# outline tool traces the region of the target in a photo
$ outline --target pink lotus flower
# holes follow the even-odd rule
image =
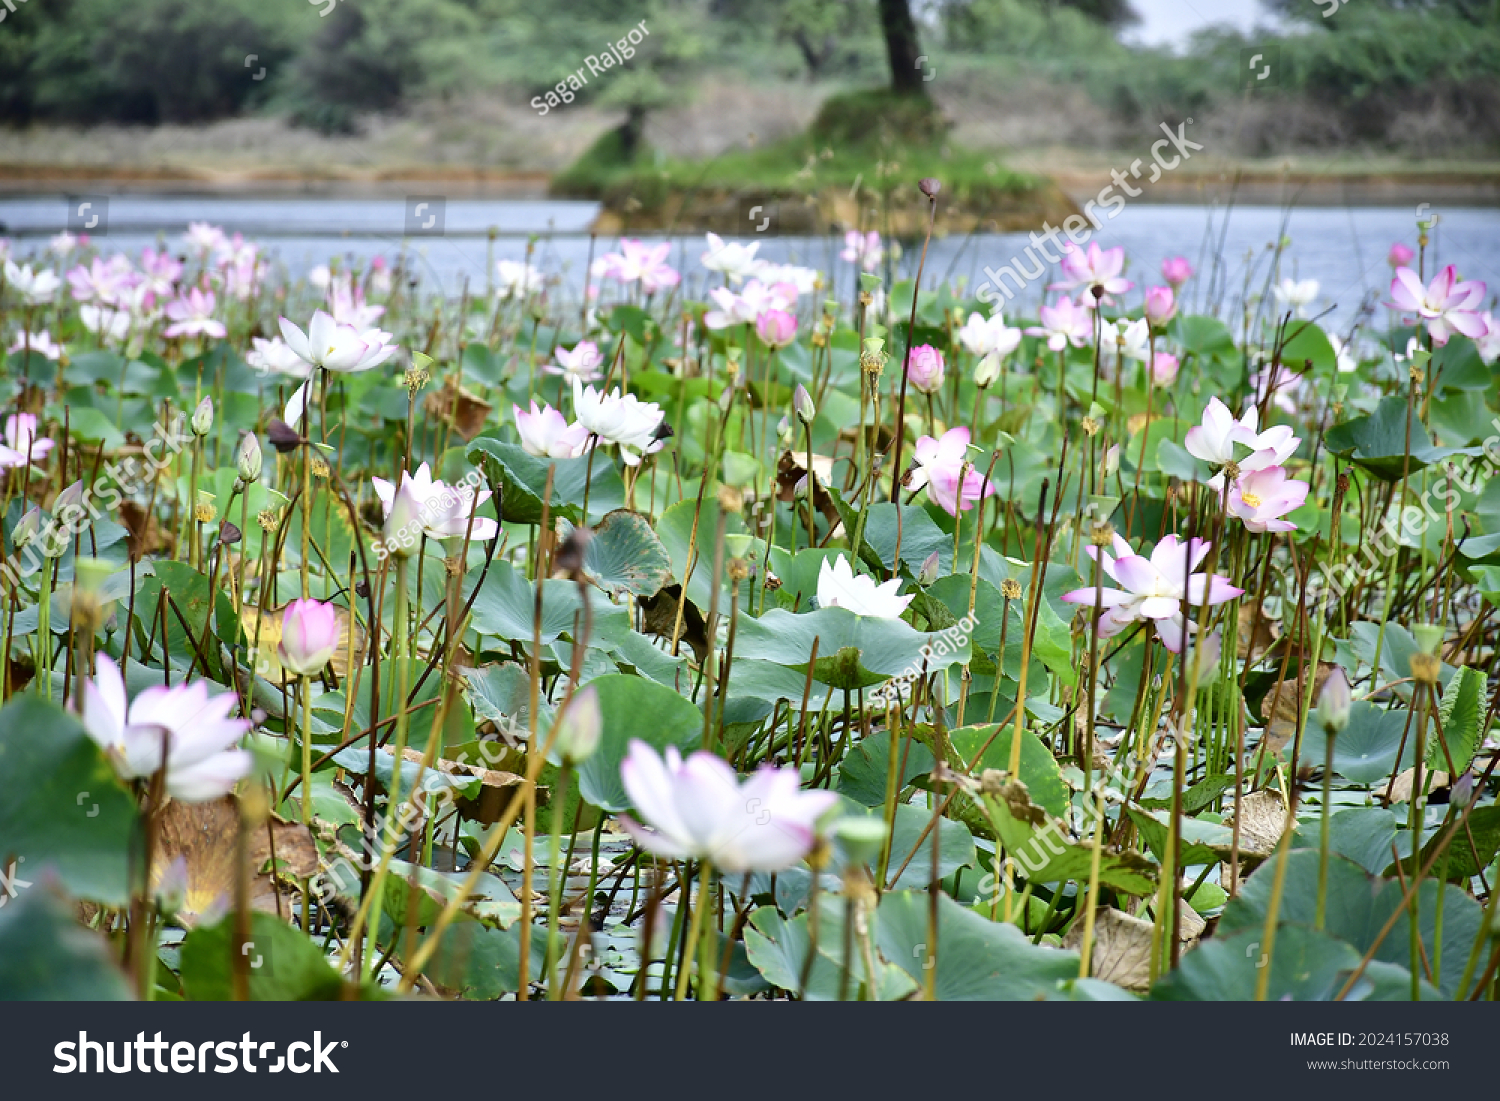
[[[278,647],[278,661],[290,673],[301,676],[311,676],[321,672],[337,650],[340,639],[340,630],[336,610],[333,605],[310,599],[298,599],[287,605],[283,617],[283,635]]]
[[[1500,356],[1500,319],[1496,319],[1489,311],[1481,316],[1481,320],[1486,326],[1486,334],[1476,340],[1477,349],[1483,363],[1488,366],[1493,365]]]
[[[1136,619],[1149,619],[1155,622],[1164,645],[1174,652],[1181,651],[1182,626],[1170,622],[1183,613],[1183,605],[1217,605],[1240,595],[1245,591],[1230,584],[1227,578],[1217,574],[1191,573],[1205,558],[1212,545],[1196,538],[1184,545],[1175,534],[1164,537],[1148,558],[1129,552],[1129,545],[1117,537],[1114,546],[1118,557],[1103,556],[1100,560],[1101,571],[1123,587],[1084,587],[1063,595],[1063,601],[1092,607],[1097,601],[1107,612],[1115,632]],[[1163,621],[1167,621],[1167,629],[1162,631]]]
[[[1152,287],[1147,291],[1144,309],[1145,317],[1153,327],[1160,327],[1170,320],[1176,315],[1177,309],[1174,292],[1171,287]]]
[[[88,265],[80,265],[68,271],[66,276],[73,298],[80,302],[96,301],[106,304],[118,304],[121,294],[136,282],[137,277],[128,259],[123,254],[118,254],[108,261],[96,256]]]
[[[1047,337],[1047,347],[1053,351],[1061,351],[1070,343],[1075,347],[1081,348],[1088,344],[1092,337],[1092,319],[1088,309],[1075,304],[1071,298],[1061,298],[1052,306],[1042,306],[1039,310],[1041,325],[1025,329],[1027,335]]]
[[[1255,397],[1255,403],[1258,407],[1269,394],[1272,402],[1276,407],[1291,415],[1295,415],[1299,409],[1299,400],[1303,386],[1303,377],[1283,364],[1274,368],[1266,367],[1252,374],[1250,380]]]
[[[1194,271],[1187,259],[1180,256],[1164,259],[1162,266],[1162,274],[1164,279],[1175,289],[1179,288],[1193,276]]]
[[[216,304],[214,293],[193,286],[186,294],[166,305],[166,314],[173,323],[164,330],[164,336],[171,337],[202,335],[222,340],[228,334],[225,325],[212,317]]]
[[[676,747],[667,747],[664,761],[648,744],[633,739],[620,771],[624,786],[645,825],[623,815],[619,821],[641,848],[669,859],[707,859],[719,870],[734,874],[782,871],[799,862],[816,843],[818,820],[838,804],[838,795],[826,790],[801,791],[798,771],[764,766],[742,785],[729,763],[707,752],[695,752],[685,762]]]
[[[1180,369],[1180,361],[1176,356],[1165,352],[1157,352],[1154,358],[1152,366],[1152,378],[1157,385],[1170,386],[1175,381]]]
[[[428,464],[423,462],[413,476],[402,470],[400,488],[379,477],[370,479],[382,505],[386,520],[385,543],[409,547],[417,532],[438,540],[462,540],[467,533],[473,543],[488,541],[498,535],[499,527],[497,521],[475,515],[476,510],[493,496],[489,490],[477,491],[467,481],[451,486],[432,478]]]
[[[540,457],[557,459],[575,457],[587,451],[589,431],[580,424],[569,425],[564,415],[546,404],[539,410],[532,399],[529,414],[513,404],[513,413],[524,449],[527,453]]]
[[[760,313],[756,320],[756,331],[762,341],[772,349],[778,349],[789,344],[794,340],[797,329],[797,320],[794,315],[784,310],[776,309],[769,309]]]
[[[544,373],[562,376],[570,384],[575,379],[585,383],[596,381],[601,377],[598,369],[605,361],[595,341],[580,341],[571,351],[560,346],[553,353],[557,365],[547,365],[542,368]]]
[[[1476,339],[1486,335],[1486,325],[1477,312],[1486,292],[1486,284],[1478,281],[1458,282],[1455,265],[1448,265],[1424,288],[1417,274],[1408,267],[1398,268],[1391,285],[1392,303],[1399,310],[1416,314],[1427,323],[1435,345],[1445,345],[1454,331]]]
[[[1243,472],[1229,491],[1226,504],[1227,514],[1241,518],[1250,532],[1296,531],[1296,524],[1280,518],[1303,505],[1310,488],[1308,483],[1288,478],[1285,469],[1279,465]]]
[[[1068,291],[1079,290],[1078,302],[1090,310],[1100,301],[1105,305],[1114,305],[1112,295],[1125,293],[1136,285],[1120,276],[1124,265],[1124,249],[1119,247],[1101,251],[1097,243],[1091,243],[1086,253],[1070,241],[1064,249],[1061,265],[1065,279],[1048,287]],[[1096,288],[1102,293],[1102,297],[1096,297]]]
[[[199,802],[224,796],[252,767],[251,755],[236,745],[251,724],[248,720],[227,718],[239,699],[232,691],[209,697],[207,682],[149,687],[128,704],[124,680],[118,665],[106,655],[99,655],[97,676],[83,683],[82,721],[89,735],[107,753],[119,774],[126,779],[148,777],[160,770],[165,757],[167,792],[183,802]]]
[[[619,253],[608,253],[594,262],[591,272],[596,276],[609,277],[626,284],[639,281],[642,290],[649,294],[663,288],[676,285],[680,280],[680,274],[666,263],[671,247],[670,241],[651,246],[638,239],[621,238]]]
[[[1415,253],[1411,248],[1400,242],[1394,242],[1391,247],[1387,259],[1390,266],[1394,269],[1409,267],[1411,262],[1415,257]]]
[[[872,272],[877,269],[883,257],[883,251],[880,234],[874,230],[862,235],[853,229],[845,233],[845,246],[840,255],[844,261],[859,264],[864,271]]]
[[[359,330],[365,330],[374,325],[385,312],[385,306],[366,303],[364,288],[354,281],[352,273],[345,272],[331,278],[328,293],[329,312],[337,322],[350,325]]]
[[[939,351],[930,345],[923,344],[911,349],[906,367],[907,377],[911,385],[920,392],[930,394],[938,391],[944,382],[945,365],[943,357]]]
[[[183,272],[184,264],[165,249],[159,251],[150,246],[146,246],[141,253],[141,270],[153,293],[164,296],[170,293]]]
[[[54,440],[37,436],[38,421],[35,415],[27,413],[7,415],[4,424],[4,443],[0,445],[0,469],[27,466],[28,460],[34,464],[45,458],[54,446]]]
[[[906,485],[914,493],[925,487],[930,498],[951,515],[967,510],[976,502],[995,493],[996,487],[985,479],[982,473],[969,464],[965,471],[971,432],[965,426],[947,430],[939,440],[929,436],[920,437],[915,448],[915,465]]]
[[[754,324],[762,312],[772,309],[789,311],[795,308],[797,291],[794,286],[784,283],[765,283],[757,279],[750,279],[738,294],[724,287],[714,289],[708,294],[718,308],[704,313],[704,323],[710,330],[718,330],[739,324]]]

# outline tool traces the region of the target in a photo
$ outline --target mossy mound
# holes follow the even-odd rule
[[[868,89],[834,95],[825,100],[809,129],[809,137],[837,148],[865,149],[881,146],[926,146],[940,144],[952,128],[952,123],[929,97],[898,93],[888,89]]]

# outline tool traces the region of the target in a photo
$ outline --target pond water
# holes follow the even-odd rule
[[[109,198],[106,247],[138,252],[143,245],[177,237],[190,221],[208,221],[263,243],[272,257],[295,276],[338,255],[362,262],[380,253],[392,259],[404,251],[423,287],[483,292],[492,259],[522,259],[534,237],[534,260],[577,295],[590,252],[589,226],[599,208],[592,202],[549,200],[514,201],[454,200],[444,204],[441,236],[405,236],[409,199],[257,198],[128,195]],[[1332,307],[1336,322],[1350,322],[1362,301],[1382,301],[1390,287],[1386,255],[1393,241],[1417,247],[1415,207],[1303,208],[1286,212],[1271,206],[1241,206],[1228,211],[1204,205],[1134,204],[1103,224],[1094,237],[1103,247],[1124,246],[1132,279],[1143,285],[1159,283],[1162,258],[1184,254],[1201,274],[1188,286],[1190,308],[1222,311],[1242,295],[1248,279],[1252,295],[1264,287],[1271,260],[1270,246],[1285,233],[1290,242],[1279,275],[1319,281],[1318,311]],[[1500,290],[1500,209],[1440,210],[1427,265],[1455,263],[1461,275]],[[923,285],[945,277],[966,279],[972,289],[985,279],[985,268],[1011,264],[1030,244],[1025,233],[953,235],[932,242]],[[46,237],[65,225],[68,199],[53,195],[0,199],[0,222],[22,253],[45,247]],[[853,281],[851,267],[838,259],[842,238],[766,236],[759,255],[834,271],[846,297]],[[711,276],[697,263],[704,246],[700,234],[675,234],[672,263],[688,275],[687,292],[701,296]],[[1007,311],[1034,315],[1052,271],[1020,290]],[[916,265],[920,243],[895,262],[897,276],[910,276]],[[603,237],[594,246],[595,256],[614,246]]]

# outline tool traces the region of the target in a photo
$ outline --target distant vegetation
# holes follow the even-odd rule
[[[620,109],[637,134],[646,113],[691,96],[695,80],[730,75],[753,81],[816,81],[852,87],[890,83],[890,72],[878,0],[357,0],[131,0],[50,0],[17,8],[0,32],[0,117],[11,123],[192,123],[266,111],[329,132],[356,130],[363,114],[398,111],[418,101],[513,91],[522,102],[546,90],[643,18],[651,32],[627,67],[581,101]],[[1358,0],[1325,20],[1315,0],[1274,0],[1290,29],[1276,40],[1217,31],[1201,34],[1186,57],[1123,46],[1116,34],[1134,15],[1125,0],[939,0],[915,6],[921,50],[943,80],[979,80],[1008,86],[1033,80],[1078,87],[1123,123],[1148,126],[1234,101],[1242,95],[1242,50],[1251,45],[1279,47],[1277,86],[1254,93],[1297,103],[1301,123],[1273,130],[1265,140],[1275,145],[1413,148],[1437,135],[1445,148],[1492,153],[1500,143],[1500,1],[1483,0]]]

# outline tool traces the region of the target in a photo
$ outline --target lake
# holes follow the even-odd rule
[[[138,253],[144,245],[177,238],[190,221],[208,221],[263,243],[272,259],[295,276],[338,255],[362,262],[380,253],[392,259],[405,250],[424,289],[439,286],[447,294],[484,291],[490,259],[522,259],[534,237],[535,261],[577,295],[590,251],[588,228],[599,208],[592,202],[549,200],[455,200],[443,203],[441,235],[406,236],[407,207],[417,200],[122,195],[108,198],[106,248]],[[1187,289],[1190,309],[1223,311],[1240,297],[1251,274],[1250,293],[1259,293],[1269,272],[1270,246],[1284,233],[1291,239],[1279,274],[1320,282],[1319,310],[1332,307],[1335,324],[1349,324],[1363,301],[1383,301],[1389,287],[1388,248],[1396,240],[1416,249],[1418,209],[1412,207],[1306,208],[1285,212],[1273,206],[1241,206],[1227,212],[1205,205],[1130,204],[1093,236],[1104,247],[1123,246],[1136,284],[1158,284],[1161,259],[1184,254],[1200,272]],[[1462,275],[1500,291],[1500,209],[1470,208],[1439,211],[1426,269],[1454,262]],[[964,278],[971,289],[985,279],[984,269],[1009,264],[1030,244],[1024,233],[951,236],[931,243],[923,285],[945,277]],[[38,249],[65,224],[68,199],[56,195],[0,199],[0,220],[22,254]],[[759,255],[833,271],[845,297],[852,286],[852,268],[838,259],[842,238],[766,236]],[[687,275],[687,292],[698,297],[718,281],[698,265],[703,237],[675,235],[672,262]],[[1034,315],[1050,272],[1021,290],[1006,312]],[[913,273],[921,247],[918,241],[895,264],[900,277]],[[614,246],[603,237],[594,246],[595,256]]]

